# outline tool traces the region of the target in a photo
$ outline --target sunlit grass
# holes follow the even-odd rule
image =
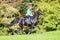
[[[4,36],[0,36],[0,40],[60,40],[60,31],[54,31],[52,32],[46,32],[42,34],[32,34],[28,35],[30,34],[26,35],[16,35]]]

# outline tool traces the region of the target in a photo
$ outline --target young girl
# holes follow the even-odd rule
[[[32,11],[33,6],[32,3],[29,3],[27,11],[26,16],[33,16]]]

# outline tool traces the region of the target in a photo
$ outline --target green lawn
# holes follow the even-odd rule
[[[0,40],[60,40],[60,30],[57,31],[47,32],[46,32],[42,34],[36,34],[24,35],[17,35],[5,36],[0,36]]]

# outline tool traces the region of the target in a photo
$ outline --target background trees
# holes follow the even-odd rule
[[[6,4],[0,4],[0,34],[6,34],[7,30],[4,26],[3,24],[6,23],[10,23],[15,17],[19,17],[20,19],[21,15],[22,14],[23,18],[25,16],[27,8],[28,3],[32,2],[34,4],[33,13],[33,15],[35,11],[39,9],[41,9],[44,13],[44,15],[39,16],[39,20],[40,18],[39,22],[40,20],[39,25],[42,27],[43,31],[47,31],[60,30],[60,0],[23,0],[23,3],[20,5],[14,8]],[[15,27],[17,27],[19,25],[15,26],[12,28],[15,29]],[[36,27],[34,30],[38,31]],[[20,11],[21,13],[19,13]],[[15,8],[16,8],[16,9],[15,10]],[[17,15],[19,16],[16,16]],[[3,27],[4,27],[4,28],[3,29]],[[6,30],[6,31],[5,32],[5,30]],[[4,31],[4,32],[3,33],[3,31]],[[7,32],[7,34],[8,34],[8,33]]]

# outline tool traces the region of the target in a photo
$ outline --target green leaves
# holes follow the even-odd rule
[[[49,27],[48,28],[52,28],[51,30],[53,30],[53,29],[57,29],[57,30],[60,29],[60,27],[59,26],[60,24],[59,23],[60,22],[60,9],[59,8],[60,8],[60,4],[58,2],[52,1],[50,3],[46,3],[46,2],[38,2],[39,4],[37,4],[38,6],[37,7],[38,10],[40,8],[44,12],[44,15],[40,16],[40,19],[41,19],[41,24],[40,25],[42,25],[42,28],[43,28],[46,30],[45,28]],[[43,17],[44,16],[44,17]],[[42,18],[43,18],[43,19]],[[57,25],[57,26],[56,26]]]

